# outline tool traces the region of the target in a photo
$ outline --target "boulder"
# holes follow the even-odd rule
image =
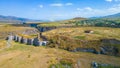
[[[84,33],[93,33],[95,31],[89,30],[85,30]]]
[[[14,36],[14,41],[17,41],[17,35]]]
[[[23,43],[26,44],[27,44],[27,38],[23,38]]]
[[[24,43],[23,37],[21,37],[21,39],[20,43]]]
[[[33,45],[33,39],[27,39],[27,45]]]
[[[20,36],[18,36],[18,42],[21,42],[22,37]]]
[[[39,46],[40,43],[38,38],[37,37],[33,39],[33,45],[35,46]]]
[[[103,46],[101,47],[100,48],[100,54],[111,55],[113,56],[117,56],[119,52],[119,49],[114,46]]]
[[[17,36],[15,41],[18,42],[19,42],[19,37]]]
[[[98,68],[99,66],[97,62],[92,62],[92,68]]]
[[[7,37],[6,36],[6,40],[14,40],[14,36],[10,35]]]

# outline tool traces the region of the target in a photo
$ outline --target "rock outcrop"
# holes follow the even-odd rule
[[[110,55],[117,56],[119,52],[118,48],[117,48],[114,46],[103,46],[101,47],[100,48],[100,54]]]
[[[99,53],[93,48],[77,48],[71,51],[74,52],[86,52],[95,53]]]
[[[48,41],[43,41],[39,40],[39,38],[38,37],[34,38],[27,38],[17,35],[11,36],[13,35],[9,35],[6,39],[7,40],[8,39],[15,40],[13,41],[18,42],[22,44],[32,45],[37,46],[43,46],[47,45]]]
[[[117,66],[109,64],[100,63],[93,61],[91,64],[91,68],[120,68],[119,66]]]

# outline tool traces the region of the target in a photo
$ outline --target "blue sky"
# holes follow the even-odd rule
[[[0,15],[10,16],[14,16],[27,18],[34,19],[38,19],[42,20],[43,19],[50,20],[67,19],[77,17],[85,17],[102,16],[109,15],[113,14],[118,13],[120,12],[120,0],[0,0]]]

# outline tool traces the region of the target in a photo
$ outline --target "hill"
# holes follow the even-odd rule
[[[111,18],[115,19],[116,17],[116,19],[120,18],[120,13],[115,14],[102,17],[103,18],[110,18],[113,19]]]
[[[40,28],[41,26],[46,27],[60,27],[64,26],[62,27],[71,26],[75,26],[75,23],[78,21],[86,20],[88,18],[76,17],[71,19],[58,21],[50,22],[44,22],[39,24]]]
[[[120,27],[120,13],[115,14],[101,17],[92,17],[88,19],[82,20],[78,20],[76,23],[75,21],[76,26],[93,26],[106,27],[118,27],[116,28]]]
[[[120,18],[120,13],[115,13],[117,14],[113,14],[104,16],[92,17],[88,18],[90,19],[116,19]]]
[[[6,16],[0,15],[0,23],[19,23],[32,22],[41,22],[41,20],[35,20],[24,18],[12,16]]]
[[[69,68],[90,68],[92,67],[91,64],[93,61],[104,65],[108,64],[114,66],[119,66],[117,68],[119,68],[120,64],[120,57],[113,56],[119,54],[120,56],[120,46],[118,45],[114,45],[114,40],[109,44],[102,45],[103,47],[108,49],[107,51],[105,48],[105,51],[110,55],[97,54],[85,52],[71,52],[71,49],[75,50],[77,48],[87,48],[87,51],[89,48],[96,49],[98,52],[101,45],[97,45],[100,44],[100,39],[113,39],[120,40],[120,35],[119,37],[120,31],[120,29],[118,28],[112,28],[94,27],[79,27],[63,28],[59,28],[54,30],[43,32],[42,35],[46,37],[50,43],[46,46],[35,47],[31,45],[22,44],[17,42],[12,41],[11,43],[11,47],[6,47],[6,45],[7,41],[3,40],[7,35],[8,32],[8,34],[11,32],[16,34],[17,33],[23,33],[23,31],[30,30],[31,33],[31,30],[35,30],[34,28],[26,27],[17,27],[9,25],[4,25],[0,27],[1,39],[0,46],[0,59],[1,57],[0,63],[0,67],[3,68],[27,68],[25,67],[32,68],[59,68],[53,66],[60,66],[60,68],[67,68],[69,67],[61,67],[64,66],[70,66]],[[86,30],[90,30],[95,31],[92,33],[87,33],[83,32]],[[100,67],[103,68],[114,68],[116,67]],[[118,52],[114,51],[118,49]],[[108,46],[109,47],[104,47],[104,46]],[[109,41],[108,42],[105,41],[107,44]],[[4,28],[4,32],[3,30]],[[84,51],[86,51],[85,49]],[[68,50],[70,51],[67,51]]]

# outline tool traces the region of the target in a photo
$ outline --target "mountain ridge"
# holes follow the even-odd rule
[[[13,16],[8,16],[0,15],[0,23],[19,23],[20,24],[28,22],[41,22],[43,20],[36,20],[25,18]]]

